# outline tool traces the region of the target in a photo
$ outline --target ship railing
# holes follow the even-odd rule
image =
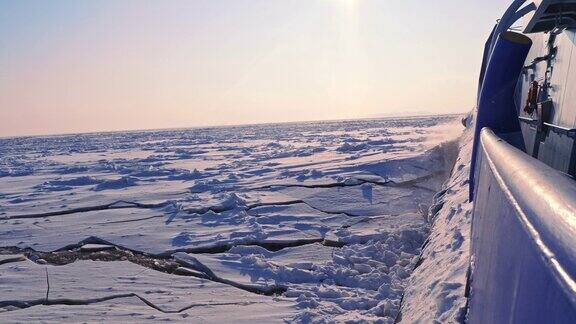
[[[556,133],[565,135],[574,138],[576,138],[576,128],[574,128],[566,127],[547,122],[543,122],[542,124],[546,127],[547,127],[552,131]],[[533,126],[537,126],[540,122],[539,119],[522,116],[519,116],[518,119],[523,122]]]
[[[472,224],[472,247],[469,309],[468,318],[470,323],[576,323],[576,181],[564,174],[527,155],[504,141],[487,128],[483,128],[480,137],[481,143],[477,161],[474,209]]]

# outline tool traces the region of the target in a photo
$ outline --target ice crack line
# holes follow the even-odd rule
[[[16,257],[7,258],[3,259],[0,259],[0,265],[6,264],[9,263],[20,262],[25,260],[26,259],[22,256],[18,256]]]
[[[60,216],[78,213],[82,213],[86,212],[116,209],[136,208],[149,209],[161,208],[166,206],[171,203],[168,201],[160,203],[155,204],[151,204],[132,202],[120,200],[108,204],[93,206],[82,207],[65,210],[51,212],[31,214],[16,215],[12,216],[8,216],[0,218],[0,220],[24,219],[41,218],[56,216]]]
[[[48,299],[49,301],[50,284],[48,270],[48,268],[45,268],[46,278],[46,283],[47,287],[45,299],[47,303]]]
[[[165,207],[173,202],[167,201],[159,203],[142,203],[120,200],[107,204],[75,208],[64,210],[42,213],[38,213],[17,215],[0,217],[1,220],[29,219],[68,215],[93,211],[134,208],[149,209],[153,209]],[[257,190],[278,188],[297,187],[314,189],[342,187],[351,187],[363,185],[367,183],[380,186],[399,187],[412,187],[433,192],[434,190],[418,185],[418,183],[429,179],[441,173],[437,172],[428,175],[404,182],[396,182],[387,180],[383,182],[362,179],[354,183],[347,183],[343,182],[323,184],[276,184],[248,189],[248,191],[253,190]],[[208,207],[186,209],[185,211],[189,213],[203,214],[209,212],[219,213],[228,211],[234,208],[226,206],[210,206]],[[306,202],[297,199],[288,202],[268,203],[257,203],[246,207],[249,209],[270,205],[287,205]],[[338,214],[345,214],[351,217],[359,216],[352,214],[348,214],[344,212],[333,213],[320,210],[312,206],[311,207],[325,213]],[[160,215],[139,219],[118,222],[128,222],[163,217]]]
[[[373,181],[363,180],[358,179],[357,182],[351,183],[341,182],[318,184],[272,184],[264,186],[247,189],[250,190],[258,190],[278,188],[280,187],[289,188],[293,187],[300,188],[320,189],[325,188],[353,187],[362,185],[367,183],[371,183],[377,185],[384,186],[389,185],[390,181],[381,182],[377,181]]]
[[[300,188],[317,189],[330,188],[353,187],[360,186],[366,184],[372,184],[377,186],[390,187],[400,187],[398,188],[412,187],[429,191],[436,192],[435,190],[418,185],[418,183],[428,180],[437,176],[441,176],[444,172],[434,172],[425,176],[419,177],[411,180],[398,182],[391,180],[380,181],[364,179],[356,179],[357,182],[350,183],[342,182],[319,184],[281,184],[281,183],[246,189],[249,191],[252,190],[258,190],[280,188]]]
[[[116,294],[97,298],[81,299],[57,298],[59,299],[39,299],[23,301],[14,300],[0,301],[0,308],[4,308],[13,307],[19,309],[24,309],[36,306],[43,305],[47,306],[58,305],[76,306],[81,305],[90,305],[116,299],[129,298],[133,297],[137,298],[150,307],[162,313],[171,314],[180,313],[195,307],[217,306],[228,305],[246,305],[262,303],[264,302],[233,302],[211,303],[194,303],[176,310],[166,310],[148,300],[136,293],[125,293],[123,294]]]
[[[195,214],[202,215],[208,212],[220,213],[230,211],[236,208],[243,208],[247,211],[260,207],[273,206],[286,206],[298,204],[303,204],[307,205],[311,208],[326,214],[338,214],[345,215],[350,217],[354,217],[359,216],[354,214],[345,212],[337,212],[325,211],[311,205],[305,201],[298,199],[293,200],[277,202],[262,203],[258,203],[252,204],[245,206],[230,206],[226,207],[222,206],[216,206],[208,207],[193,209],[185,209],[184,211],[189,214]]]
[[[277,286],[261,287],[241,284],[215,276],[209,272],[202,272],[188,267],[173,256],[176,252],[197,253],[217,253],[224,252],[237,245],[230,244],[221,247],[198,249],[186,249],[166,252],[160,255],[152,255],[127,249],[104,241],[97,238],[90,238],[73,246],[53,252],[40,252],[29,248],[23,249],[15,247],[0,248],[0,254],[22,254],[32,261],[38,263],[60,266],[73,263],[79,260],[88,260],[108,262],[128,261],[143,267],[168,274],[184,276],[191,276],[225,284],[246,291],[257,294],[270,296],[282,294],[287,289]],[[287,247],[292,247],[321,242],[328,244],[323,238],[317,239],[299,240],[282,243],[261,243],[255,242],[249,245],[257,245],[272,251],[277,251]],[[92,250],[83,250],[82,246],[88,243],[96,243],[104,245],[100,249]],[[2,260],[3,263],[23,261],[25,259],[21,256]],[[46,270],[46,281],[49,288],[49,274]],[[49,290],[48,287],[45,300],[48,300]]]

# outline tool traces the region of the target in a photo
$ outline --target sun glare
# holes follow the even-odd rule
[[[357,0],[337,0],[343,3],[341,4],[347,8],[352,8],[356,6]]]

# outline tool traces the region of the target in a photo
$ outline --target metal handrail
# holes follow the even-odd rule
[[[521,121],[532,124],[535,123],[536,123],[540,120],[536,119],[527,117],[520,116],[518,117]]]
[[[488,128],[483,128],[481,135],[481,141],[483,149],[487,155],[490,167],[496,176],[500,185],[516,209],[521,220],[539,249],[542,257],[548,264],[554,275],[572,301],[576,306],[576,182],[560,172],[529,156],[505,142],[497,136]]]
[[[561,131],[565,133],[576,133],[576,128],[569,128],[558,125],[553,124],[545,122],[544,121],[544,125],[557,130]]]
[[[570,128],[550,123],[544,121],[543,125],[550,128],[554,132],[566,135],[570,137],[575,137],[576,139],[576,128]],[[529,117],[519,116],[518,119],[523,122],[530,124],[537,124],[539,121],[539,119],[531,118]]]

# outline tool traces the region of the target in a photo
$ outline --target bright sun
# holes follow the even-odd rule
[[[338,0],[345,5],[347,7],[352,7],[356,4],[356,0]]]
[[[344,9],[347,13],[351,13],[355,11],[358,6],[359,2],[359,0],[336,0],[335,3],[338,3],[340,7]]]
[[[337,0],[337,3],[340,3],[340,7],[341,5],[347,11],[351,11],[355,9],[357,7],[358,3],[359,0]]]

